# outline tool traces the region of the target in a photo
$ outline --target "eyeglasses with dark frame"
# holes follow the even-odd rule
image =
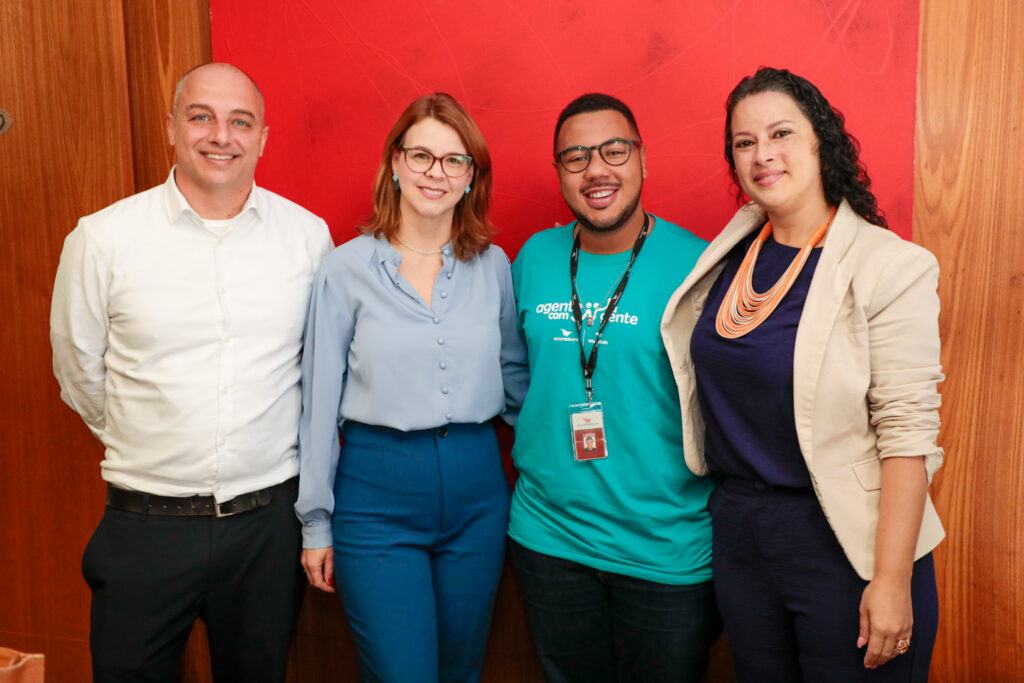
[[[571,173],[579,173],[587,169],[593,157],[593,151],[597,150],[603,161],[610,166],[621,166],[629,161],[633,147],[642,147],[642,142],[638,140],[617,138],[613,138],[595,146],[573,146],[559,152],[554,155],[555,160],[567,171]]]
[[[462,154],[449,154],[439,157],[427,150],[420,147],[401,147],[407,168],[416,173],[425,173],[434,166],[435,161],[440,160],[442,172],[449,178],[458,178],[464,176],[474,164],[471,156]]]

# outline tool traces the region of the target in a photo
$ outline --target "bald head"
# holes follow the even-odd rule
[[[194,75],[219,70],[236,74],[245,78],[254,90],[259,106],[258,115],[260,122],[264,121],[265,115],[264,100],[261,92],[253,79],[246,73],[234,65],[224,62],[212,62],[194,67],[185,73],[178,81],[175,88],[172,107],[172,112],[175,117],[179,114],[179,102],[187,81]]]
[[[175,148],[176,162],[174,177],[176,184],[192,208],[203,218],[212,219],[233,217],[240,211],[253,186],[256,167],[265,146],[269,130],[263,120],[263,104],[258,88],[246,74],[232,65],[215,63],[197,67],[186,74],[178,84],[173,113],[166,116],[168,141]]]

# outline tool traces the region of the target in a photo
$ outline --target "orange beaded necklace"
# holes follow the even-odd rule
[[[772,288],[761,294],[754,290],[752,281],[754,266],[762,245],[772,232],[772,222],[767,222],[750,246],[720,305],[716,319],[716,330],[723,338],[740,338],[756,328],[771,314],[792,287],[814,247],[822,240],[836,212],[836,208],[832,208],[828,219],[814,231],[787,269]]]

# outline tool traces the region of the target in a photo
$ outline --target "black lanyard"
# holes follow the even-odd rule
[[[595,337],[592,349],[588,360],[584,348],[582,311],[576,285],[580,245],[580,231],[582,227],[578,228],[574,240],[570,260],[570,272],[572,288],[572,296],[571,301],[573,318],[578,332],[580,351],[580,361],[586,383],[587,402],[592,404],[592,378],[596,368],[599,343],[605,326],[611,318],[624,291],[633,265],[648,234],[650,221],[649,215],[645,214],[643,226],[634,243],[629,263],[610,299]]]

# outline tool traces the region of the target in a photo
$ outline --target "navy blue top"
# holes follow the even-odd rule
[[[736,339],[723,338],[715,330],[715,320],[722,301],[756,233],[738,244],[730,253],[723,271],[712,287],[691,339],[691,354],[695,369],[698,399],[706,427],[705,454],[711,473],[779,486],[811,487],[810,478],[798,444],[793,407],[793,357],[796,334],[808,290],[821,252],[820,248],[813,249],[795,283],[774,311],[754,330]],[[798,253],[798,248],[781,245],[770,237],[763,246],[754,267],[753,282],[755,291],[764,292],[773,286]]]

